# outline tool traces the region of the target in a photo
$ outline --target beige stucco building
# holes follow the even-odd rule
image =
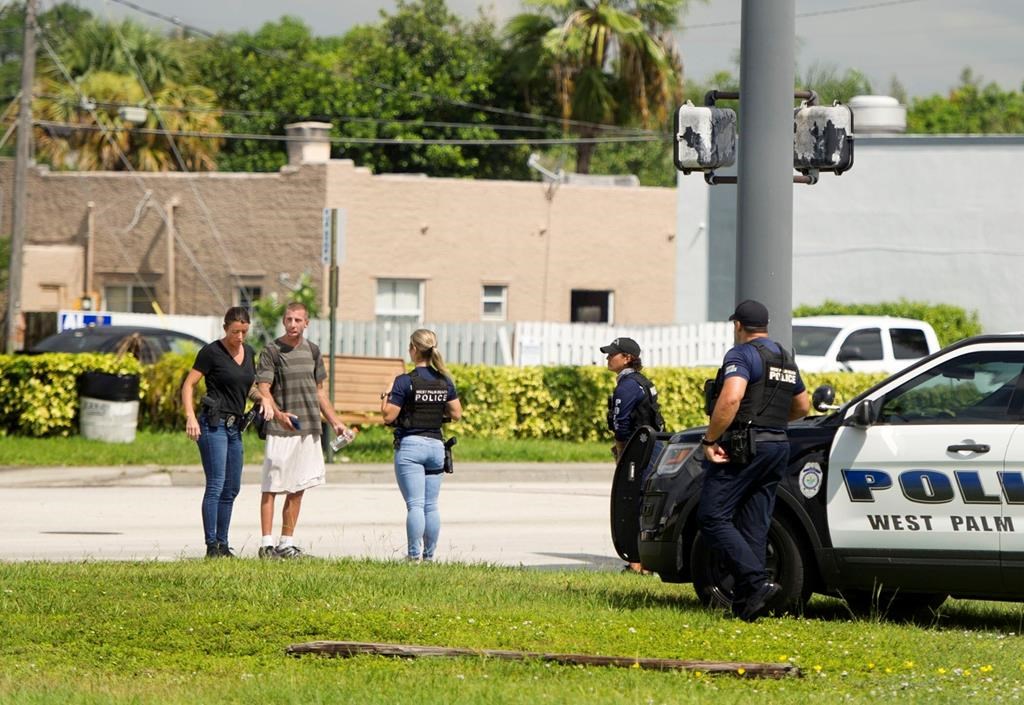
[[[432,178],[410,175],[375,175],[347,160],[327,160],[323,144],[290,144],[290,164],[276,173],[147,174],[120,172],[53,172],[38,166],[29,169],[22,311],[48,311],[77,307],[86,295],[95,309],[152,311],[154,302],[165,313],[219,315],[226,308],[272,292],[287,298],[288,286],[306,271],[323,293],[326,271],[322,263],[323,208],[338,208],[344,258],[340,267],[339,318],[358,321],[394,318],[452,322],[489,320],[604,321],[625,325],[673,322],[676,258],[676,195],[673,189]],[[0,160],[3,232],[9,232],[13,164]]]

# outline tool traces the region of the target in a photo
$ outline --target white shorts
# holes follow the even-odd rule
[[[319,438],[310,434],[299,436],[268,436],[265,451],[265,458],[262,470],[262,491],[272,493],[293,493],[324,484],[325,480],[325,466]]]

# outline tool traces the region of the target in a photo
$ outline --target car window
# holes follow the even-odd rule
[[[841,329],[834,327],[814,326],[806,325],[794,325],[793,330],[794,354],[813,356],[824,356]]]
[[[914,359],[926,356],[929,352],[926,336],[923,330],[910,328],[894,328],[889,331],[895,359]]]
[[[913,378],[885,396],[879,420],[883,423],[898,424],[972,423],[1011,423],[1020,413],[1020,393],[1017,388],[1024,365],[1024,351],[986,351],[965,355],[946,362]]]
[[[165,338],[165,345],[170,352],[177,353],[193,353],[198,352],[200,346],[194,340],[174,335],[170,335]]]
[[[843,343],[837,356],[839,361],[870,361],[883,359],[881,335],[880,328],[858,330],[850,334]]]

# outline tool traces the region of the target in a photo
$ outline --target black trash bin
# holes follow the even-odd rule
[[[86,372],[79,376],[78,384],[80,399],[79,421],[81,435],[85,438],[110,442],[130,443],[134,441],[136,432],[139,407],[139,394],[140,380],[138,375],[123,375],[101,372]]]

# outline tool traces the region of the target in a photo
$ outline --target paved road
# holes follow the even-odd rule
[[[3,560],[172,560],[198,557],[204,554],[199,513],[203,472],[198,467],[170,468],[0,468],[0,510],[6,518]],[[621,567],[609,536],[608,493],[610,470],[608,465],[545,464],[511,465],[466,463],[447,478],[441,494],[442,532],[437,559],[536,567],[568,567],[612,570]],[[401,559],[404,553],[404,507],[389,465],[332,465],[328,471],[328,484],[306,492],[296,538],[299,545],[319,557],[369,557],[377,559]],[[254,557],[259,543],[258,506],[258,468],[246,466],[232,524],[231,544],[244,557]]]

